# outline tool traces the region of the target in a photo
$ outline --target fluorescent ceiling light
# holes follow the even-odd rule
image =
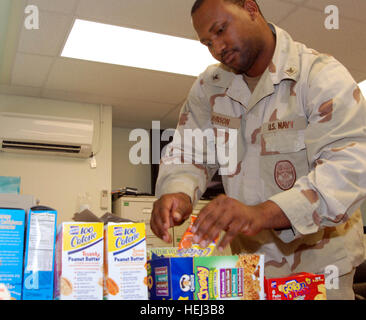
[[[199,41],[143,31],[116,26],[76,19],[66,43],[61,56],[66,57],[105,63],[127,66],[194,76],[199,75],[207,66],[218,62],[211,55],[205,46],[202,45]]]
[[[366,80],[363,81],[358,84],[358,85],[361,91],[363,96],[366,98]]]

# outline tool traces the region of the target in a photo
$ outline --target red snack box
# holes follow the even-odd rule
[[[326,300],[326,292],[324,275],[319,275],[308,273],[303,272],[286,277],[280,278],[265,279],[265,288],[267,300]]]

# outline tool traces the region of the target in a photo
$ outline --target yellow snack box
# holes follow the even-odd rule
[[[65,222],[58,226],[56,242],[55,279],[55,299],[64,300],[103,300],[103,223],[71,222]]]
[[[104,294],[104,299],[109,300],[148,300],[147,279],[147,263],[146,246],[145,223],[115,223],[111,222],[105,225],[105,241]]]

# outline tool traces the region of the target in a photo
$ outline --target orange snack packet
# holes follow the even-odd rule
[[[219,237],[219,236],[213,241],[205,248],[200,247],[199,244],[193,243],[193,239],[194,235],[191,230],[193,225],[193,224],[197,218],[197,216],[191,215],[191,219],[189,227],[187,229],[183,235],[182,238],[179,243],[178,247],[177,256],[183,257],[186,256],[192,257],[197,256],[210,256],[214,250],[218,241]]]

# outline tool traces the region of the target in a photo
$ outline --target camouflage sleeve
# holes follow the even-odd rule
[[[192,87],[187,99],[180,112],[179,121],[172,141],[167,147],[164,154],[161,159],[156,187],[156,196],[159,197],[164,194],[170,193],[183,192],[190,196],[194,206],[205,191],[208,183],[218,168],[215,156],[215,140],[211,122],[211,109],[202,87],[202,82],[199,77]]]
[[[288,242],[303,235],[312,234],[322,228],[335,226],[346,222],[352,214],[366,197],[366,103],[359,88],[347,70],[334,58],[320,55],[312,66],[304,92],[303,99],[308,119],[308,126],[305,133],[305,141],[309,166],[309,172],[307,176],[300,177],[296,182],[293,188],[273,196],[270,199],[279,205],[291,222],[293,232],[289,231],[280,233],[283,241]]]

